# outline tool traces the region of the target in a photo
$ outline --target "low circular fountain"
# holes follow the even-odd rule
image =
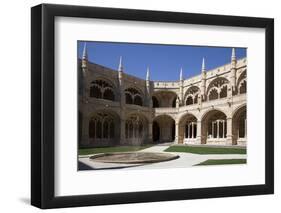
[[[147,152],[120,152],[116,153],[103,153],[94,155],[90,157],[90,159],[97,162],[108,163],[113,163],[132,164],[154,163],[160,162],[173,160],[179,158],[179,156],[174,154],[168,153]]]

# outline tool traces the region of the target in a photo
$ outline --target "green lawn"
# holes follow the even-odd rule
[[[183,146],[171,146],[164,151],[169,152],[183,152],[199,154],[246,154],[246,149],[242,148],[232,148],[214,147],[201,147]]]
[[[246,159],[210,159],[208,160],[207,160],[199,164],[197,164],[197,166],[204,165],[216,165],[231,164],[245,164],[247,163]]]
[[[111,147],[93,148],[81,148],[78,150],[78,154],[81,155],[87,155],[100,153],[104,153],[121,152],[125,152],[136,151],[151,147],[153,145],[148,144],[147,145],[135,146],[117,146]]]

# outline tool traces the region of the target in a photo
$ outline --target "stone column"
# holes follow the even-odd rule
[[[89,131],[89,122],[90,120],[88,116],[83,116],[82,121],[82,129],[81,144],[82,146],[86,146],[90,144]]]
[[[177,121],[175,124],[175,139],[174,144],[179,144],[179,124]]]
[[[223,127],[222,131],[223,129],[222,133],[222,135],[223,133],[222,138],[225,138],[225,133],[224,135],[225,129],[224,130],[225,126],[225,120],[223,120],[222,123],[222,129]]]
[[[183,81],[180,81],[180,91],[178,96],[179,98],[179,103],[180,105],[184,105],[183,94]]]
[[[197,144],[201,144],[202,143],[201,140],[201,128],[202,122],[198,120],[197,123],[197,133],[196,142]]]
[[[148,142],[151,143],[153,142],[153,123],[151,120],[148,125]]]
[[[194,137],[193,132],[194,127],[193,122],[189,123],[191,124],[191,139]]]
[[[221,137],[219,135],[219,128],[220,124],[219,126],[220,121],[218,120],[216,121],[217,125],[217,136],[216,134],[217,138]]]
[[[212,138],[214,138],[214,121],[212,121]],[[208,135],[207,134],[207,136],[208,136]]]
[[[86,102],[87,103],[90,97],[90,87],[91,85],[89,84],[91,83],[86,80],[83,81],[84,86],[83,91],[83,98],[84,102]]]
[[[198,123],[194,122],[194,138],[197,138],[197,124]]]
[[[187,137],[186,138],[190,139],[190,134],[191,136],[190,131],[190,123],[188,123],[187,126]]]
[[[245,125],[244,127],[245,131],[244,129],[245,134],[244,132],[244,138],[247,138],[247,120],[246,118],[244,122],[245,122],[244,126]]]
[[[126,123],[125,119],[121,118],[120,123],[120,144],[122,145],[126,143],[125,132],[125,123]]]
[[[226,145],[232,145],[233,143],[233,139],[232,124],[232,117],[227,117],[227,134]]]

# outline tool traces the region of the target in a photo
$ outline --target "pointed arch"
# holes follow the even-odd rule
[[[216,109],[211,109],[203,114],[201,124],[202,124],[201,129],[201,137],[202,139],[201,143],[206,144],[218,144],[225,141],[227,133],[227,119],[226,121],[227,116],[223,111]]]
[[[247,78],[247,70],[245,70],[247,69],[243,70],[240,74],[237,79],[237,87],[239,84],[242,80]]]
[[[161,90],[153,93],[153,97],[155,97],[155,101],[157,98],[158,106],[161,107],[176,107],[176,101],[178,97],[176,92],[167,90]]]
[[[238,86],[238,93],[241,94],[245,94],[247,91],[247,83],[246,79],[242,79],[244,80],[241,80]]]
[[[213,80],[212,80],[208,86],[207,90],[207,94],[208,100],[215,100],[220,98],[224,98],[227,97],[227,91],[229,82],[226,78],[222,77],[217,77]]]
[[[160,115],[154,118],[153,121],[153,129],[156,131],[153,131],[153,136],[154,142],[159,143],[167,142],[171,142],[175,140],[175,120],[170,115],[166,115]]]
[[[197,136],[197,117],[193,114],[189,112],[187,112],[180,117],[179,122],[178,135],[179,139],[179,143],[181,143],[194,144],[196,140]]]
[[[126,89],[125,90],[126,104],[131,104],[143,106],[143,95],[140,89],[132,87],[130,87]]]
[[[191,105],[195,102],[193,102],[193,97],[194,96],[191,95],[187,96],[186,101],[186,103],[185,101],[186,105]]]
[[[114,94],[115,89],[112,83],[104,79],[99,79],[91,82],[90,87],[90,97],[92,97],[100,99],[105,99],[113,101],[115,100],[115,92]]]
[[[120,138],[120,125],[119,127],[120,120],[119,116],[114,112],[110,110],[98,110],[95,112],[90,114],[89,126],[88,131],[89,129],[89,135],[90,145],[94,147],[106,146],[115,145],[119,144]]]
[[[246,144],[247,132],[247,111],[246,104],[244,104],[235,109],[237,110],[235,110],[233,113],[232,120],[232,124],[233,140],[233,144],[236,145],[244,145]]]
[[[208,100],[215,100],[219,98],[219,94],[218,90],[219,92],[218,88],[212,88],[209,92],[208,96]]]
[[[198,97],[200,93],[200,91],[199,87],[195,86],[190,86],[185,93],[184,97],[185,103],[185,105],[190,105],[198,103]]]
[[[142,106],[143,104],[142,99],[140,95],[136,95],[134,98],[134,100],[133,104],[136,105]]]
[[[158,108],[159,106],[159,102],[157,98],[158,97],[152,96],[153,109],[154,108]]]
[[[148,133],[148,122],[146,118],[146,117],[139,113],[131,113],[126,117],[125,128],[125,139],[127,144],[138,145],[145,143],[147,141]]]
[[[247,92],[247,76],[246,69],[242,72],[241,73],[238,78],[237,83],[238,94],[243,94]]]
[[[219,98],[226,98],[227,96],[227,85],[226,84],[224,85],[220,88]]]
[[[107,88],[104,90],[103,97],[104,99],[111,100],[113,101],[115,98],[115,97],[114,93],[112,89]]]

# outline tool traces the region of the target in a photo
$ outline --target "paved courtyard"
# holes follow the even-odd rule
[[[124,170],[141,169],[169,168],[180,168],[191,167],[210,159],[246,159],[248,155],[244,154],[207,154],[201,155],[203,154],[198,154],[178,152],[168,152],[179,156],[179,158],[169,161],[155,163],[143,164],[130,164],[110,163],[106,163],[96,162],[89,159],[89,156],[79,156],[79,170],[90,170],[111,169],[120,169]],[[170,144],[160,144],[138,151],[139,152],[164,152],[164,150],[168,148]]]

